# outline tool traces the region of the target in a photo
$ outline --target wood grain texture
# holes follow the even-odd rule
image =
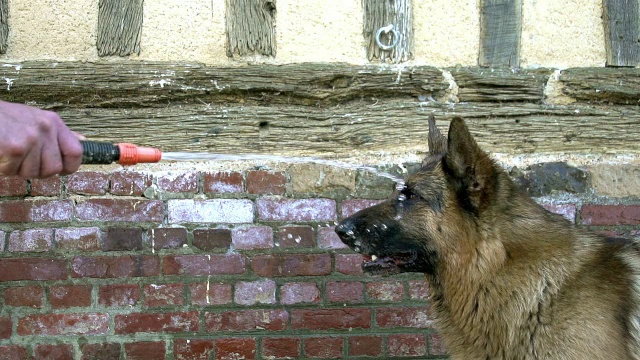
[[[563,93],[581,102],[634,105],[640,104],[640,69],[634,68],[570,68],[561,72],[560,80],[563,85]]]
[[[276,38],[275,34],[276,18],[276,0],[226,0],[226,18],[227,56],[232,58],[237,56],[260,55],[275,57],[276,53]]]
[[[8,0],[0,0],[0,54],[4,54],[7,52],[8,44],[9,27],[8,14]]]
[[[605,36],[605,43],[607,60],[606,62],[607,66],[635,67],[640,63],[640,7],[637,0],[603,0],[603,21]]]
[[[480,6],[480,39],[479,66],[504,67],[519,67],[520,57],[520,42],[522,27],[522,0],[482,0]]]
[[[543,99],[545,85],[549,77],[554,71],[550,69],[538,69],[528,70],[520,69],[492,68],[492,69],[473,67],[461,67],[457,68],[449,69],[459,88],[458,93],[459,100],[463,102],[472,101],[492,101],[507,102],[518,101],[541,102]]]
[[[140,46],[142,25],[143,21],[143,4],[144,0],[99,0],[99,6],[97,32],[97,48],[99,56],[127,56],[133,54],[139,54],[141,49]]]
[[[388,1],[370,0],[363,0],[363,21],[365,44],[367,44],[367,57],[369,61],[375,61],[397,63],[408,61],[413,57],[413,13],[411,0],[392,0]],[[392,24],[398,36],[396,47],[386,51],[376,44],[376,34],[379,29]],[[392,33],[382,33],[380,37],[382,45],[390,45],[394,41]]]

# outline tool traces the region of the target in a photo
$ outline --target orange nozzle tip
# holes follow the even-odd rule
[[[120,157],[118,163],[122,165],[134,165],[140,163],[153,163],[161,161],[162,154],[159,150],[155,148],[145,147],[140,147],[136,145],[128,143],[119,143],[117,145],[120,151]]]

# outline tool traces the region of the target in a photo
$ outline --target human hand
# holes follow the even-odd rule
[[[9,176],[16,175],[23,177],[38,178],[48,177],[57,174],[65,175],[77,171],[81,164],[83,151],[80,141],[83,137],[69,129],[55,112],[47,111],[34,107],[11,102],[0,101],[0,174]]]

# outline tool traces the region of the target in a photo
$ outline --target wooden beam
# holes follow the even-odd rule
[[[367,57],[369,61],[378,60],[382,62],[388,61],[394,63],[404,62],[410,60],[413,56],[413,17],[412,4],[411,0],[391,0],[387,1],[371,0],[363,0],[364,33],[365,43],[367,46]]]
[[[143,4],[144,0],[100,0],[98,6],[99,6],[97,30],[97,48],[99,56],[126,56],[140,53],[140,43],[143,18]]]
[[[275,57],[276,53],[276,39],[275,35],[276,15],[276,0],[226,0],[226,23],[227,45],[227,56],[232,58],[236,56],[261,55]]]
[[[637,0],[603,0],[603,21],[605,36],[605,43],[607,60],[606,62],[607,66],[630,67],[636,67],[640,62],[640,7]]]
[[[480,7],[480,40],[479,65],[487,67],[510,67],[515,68],[519,67],[520,57],[520,44],[522,25],[522,0],[482,0]]]
[[[449,69],[459,89],[457,96],[461,102],[493,101],[506,102],[510,102],[527,101],[537,103],[543,100],[545,84],[553,71],[549,69],[515,70],[503,68],[490,69],[474,67],[458,68]]]
[[[9,25],[8,18],[8,0],[0,0],[0,54],[5,54],[7,50],[8,46]]]
[[[562,71],[560,77],[564,94],[580,102],[612,104],[631,105],[640,105],[640,69],[634,68],[571,68]]]

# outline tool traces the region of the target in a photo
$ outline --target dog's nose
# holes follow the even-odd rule
[[[353,222],[346,219],[341,222],[335,227],[335,231],[343,242],[344,242],[348,245],[352,244],[355,238],[355,231],[354,233],[355,226]]]

